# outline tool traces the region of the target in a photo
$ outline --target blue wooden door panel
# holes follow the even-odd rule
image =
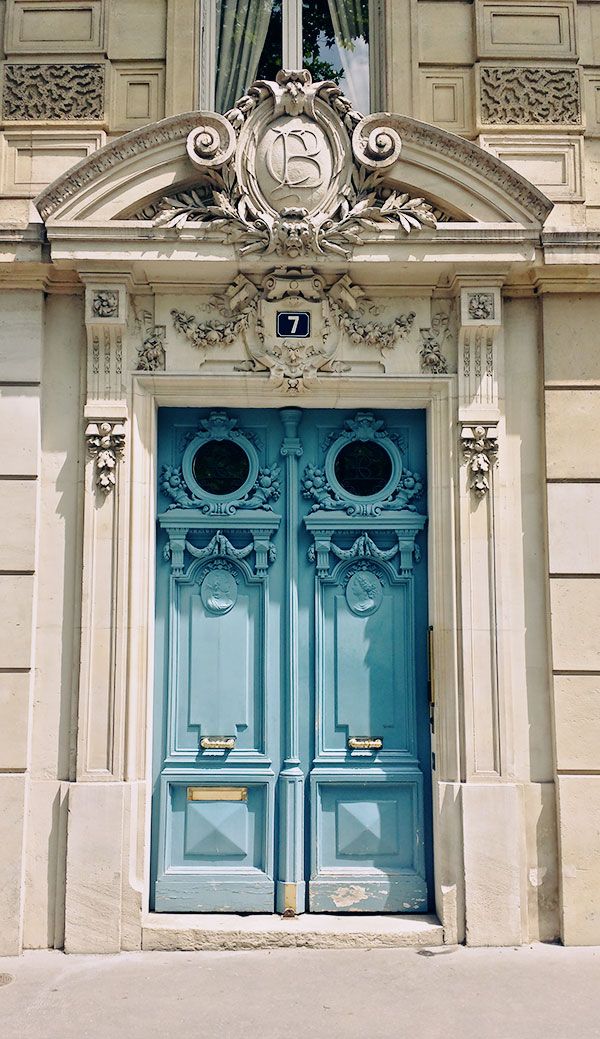
[[[315,912],[426,912],[431,884],[431,816],[426,658],[425,413],[163,409],[159,415],[159,477],[156,648],[157,711],[154,738],[155,777],[152,836],[152,906],[159,912],[271,912],[295,890],[292,904],[301,910],[306,878],[306,908]]]

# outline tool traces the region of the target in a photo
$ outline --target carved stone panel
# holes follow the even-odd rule
[[[7,64],[4,68],[3,103],[3,119],[10,120],[101,120],[104,113],[104,66],[100,64]]]
[[[482,66],[480,70],[480,120],[482,124],[502,125],[559,124],[581,124],[581,113],[579,75],[576,69],[551,68],[523,66],[517,67],[494,67]]]

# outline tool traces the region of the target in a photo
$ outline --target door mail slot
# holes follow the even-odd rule
[[[245,787],[223,787],[215,786],[193,787],[187,787],[187,797],[188,801],[225,801],[246,802],[248,798],[248,789]]]
[[[350,737],[348,740],[348,747],[352,750],[380,750],[383,746],[383,738],[361,737]]]

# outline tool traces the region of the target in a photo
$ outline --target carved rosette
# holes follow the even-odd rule
[[[461,442],[464,461],[467,467],[470,489],[477,498],[484,498],[490,490],[490,476],[492,468],[496,464],[498,456],[498,432],[496,426],[475,425],[477,426],[463,426],[461,432]]]
[[[102,421],[90,422],[87,426],[85,432],[88,453],[95,461],[94,483],[98,491],[105,496],[114,490],[116,483],[116,475],[118,463],[123,457],[125,442],[125,427],[121,422]]]

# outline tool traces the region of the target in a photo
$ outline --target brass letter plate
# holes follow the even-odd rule
[[[352,750],[378,750],[383,748],[383,739],[378,737],[374,738],[370,737],[350,737],[348,740],[348,747]]]
[[[248,791],[246,787],[233,787],[213,786],[193,787],[191,786],[187,788],[187,797],[188,801],[233,801],[246,802],[248,798]]]

